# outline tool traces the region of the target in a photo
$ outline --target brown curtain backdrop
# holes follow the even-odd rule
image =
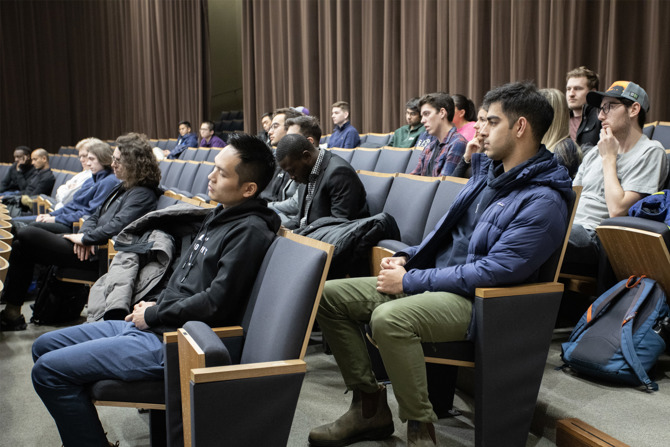
[[[324,132],[331,133],[330,105],[337,100],[350,101],[352,123],[361,132],[389,132],[404,124],[404,106],[408,98],[435,91],[465,94],[479,104],[489,88],[511,81],[532,79],[540,87],[553,87],[564,90],[566,71],[584,64],[600,74],[602,90],[618,79],[632,80],[644,87],[650,96],[651,109],[647,120],[670,120],[670,84],[662,78],[670,72],[670,59],[665,57],[670,40],[666,22],[670,14],[670,2],[663,0],[636,1],[632,0],[346,0],[243,0],[243,60],[245,125],[247,131],[256,131],[260,114],[280,107],[304,105],[322,119]]]
[[[63,145],[73,145],[82,138],[93,136],[103,139],[114,139],[122,133],[133,131],[145,133],[152,138],[177,138],[177,122],[189,119],[197,130],[202,118],[208,116],[209,86],[209,57],[206,0],[122,0],[66,1],[1,0],[0,8],[0,161],[10,161],[14,146],[44,147],[51,152]]]

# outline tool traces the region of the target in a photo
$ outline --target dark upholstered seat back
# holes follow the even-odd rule
[[[350,163],[354,153],[354,149],[331,149],[332,153],[337,155],[344,159],[346,161]]]
[[[193,183],[190,190],[193,196],[200,195],[208,195],[208,176],[212,171],[214,167],[213,163],[204,162],[199,165],[197,171],[194,176]]]
[[[254,286],[248,307],[252,313],[247,312],[242,325],[245,329],[246,335],[240,363],[248,363],[295,359],[299,358],[326,262],[327,254],[321,249],[307,246],[280,236],[274,241],[267,253]]]
[[[432,181],[425,181],[402,176],[394,179],[383,209],[394,217],[398,225],[401,235],[401,241],[410,246],[419,244],[423,237],[427,217],[440,181],[436,178]]]
[[[440,182],[433,199],[431,208],[427,218],[423,236],[424,238],[432,231],[439,221],[446,213],[449,209],[457,196],[465,185],[454,180],[449,180],[447,179]]]
[[[364,141],[361,135],[361,140],[360,147],[367,148],[380,148],[387,145],[391,138],[393,134],[379,134],[371,133],[367,135],[367,139],[366,137]]]
[[[387,197],[393,181],[394,177],[390,176],[378,176],[368,171],[360,171],[358,175],[366,191],[366,199],[371,216],[382,212]]]
[[[422,149],[413,149],[413,151],[409,159],[406,167],[404,172],[409,174],[410,173],[415,169],[419,161],[422,151]]]
[[[380,154],[374,169],[374,172],[383,173],[404,173],[409,159],[412,154],[412,150],[381,149]]]
[[[350,162],[351,166],[356,170],[364,170],[373,171],[381,151],[377,149],[356,149],[354,152]]]
[[[172,161],[169,170],[166,175],[162,176],[161,183],[165,188],[175,187],[177,184],[181,175],[181,173],[186,163],[179,161]]]

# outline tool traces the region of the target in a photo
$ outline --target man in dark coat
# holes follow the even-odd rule
[[[276,158],[281,168],[288,173],[296,182],[308,185],[301,192],[299,199],[299,215],[290,222],[286,224],[287,228],[293,229],[306,226],[320,217],[338,217],[345,218],[350,220],[369,216],[366,200],[366,195],[364,187],[355,171],[347,161],[327,150],[315,148],[303,135],[293,134],[284,137],[277,146]]]

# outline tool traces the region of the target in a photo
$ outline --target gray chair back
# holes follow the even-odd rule
[[[393,216],[401,233],[401,241],[409,246],[418,245],[422,240],[428,214],[439,183],[437,178],[432,181],[425,181],[402,176],[395,178],[389,192],[383,211],[387,212]]]
[[[379,176],[368,174],[367,171],[360,171],[358,175],[366,191],[366,201],[371,215],[375,215],[382,212],[393,181],[394,177],[390,176]]]
[[[240,363],[249,363],[295,359],[300,358],[302,347],[328,257],[323,250],[301,244],[280,236],[273,242],[264,259],[253,287],[249,303],[242,324],[246,334]]]
[[[378,159],[380,154],[380,150],[370,149],[356,149],[354,152],[350,162],[351,166],[356,170],[362,170],[373,171]]]
[[[419,161],[421,154],[423,150],[421,149],[413,149],[412,153],[409,159],[405,168],[404,172],[409,174],[410,173],[415,169]]]
[[[412,154],[412,149],[404,150],[384,149],[382,148],[373,172],[384,173],[404,173],[409,159]]]
[[[427,218],[423,237],[425,238],[434,228],[440,220],[446,213],[449,209],[457,196],[465,185],[456,181],[442,180],[437,189]]]

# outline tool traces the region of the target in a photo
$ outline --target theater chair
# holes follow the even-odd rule
[[[617,280],[627,278],[632,275],[640,276],[645,275],[650,278],[656,280],[667,294],[670,289],[670,254],[668,249],[670,245],[670,230],[665,223],[637,217],[613,217],[605,220],[595,229],[608,256]]]
[[[164,334],[165,357],[165,381],[127,382],[116,380],[102,380],[89,386],[89,392],[96,405],[122,406],[151,409],[151,445],[241,446],[260,445],[265,446],[286,445],[302,382],[306,369],[303,359],[333,252],[333,246],[308,238],[288,233],[273,242],[264,259],[253,287],[247,310],[239,327],[211,329],[193,322],[178,332]]]
[[[475,443],[476,447],[491,446],[525,446],[530,428],[563,291],[563,285],[557,281],[582,187],[572,187],[575,192],[575,201],[569,206],[570,216],[564,241],[540,269],[540,280],[545,282],[515,286],[476,289],[474,301],[474,341],[434,343],[422,343],[426,362],[429,397],[436,413],[441,418],[460,413],[452,411],[458,367],[474,368],[475,404]]]

